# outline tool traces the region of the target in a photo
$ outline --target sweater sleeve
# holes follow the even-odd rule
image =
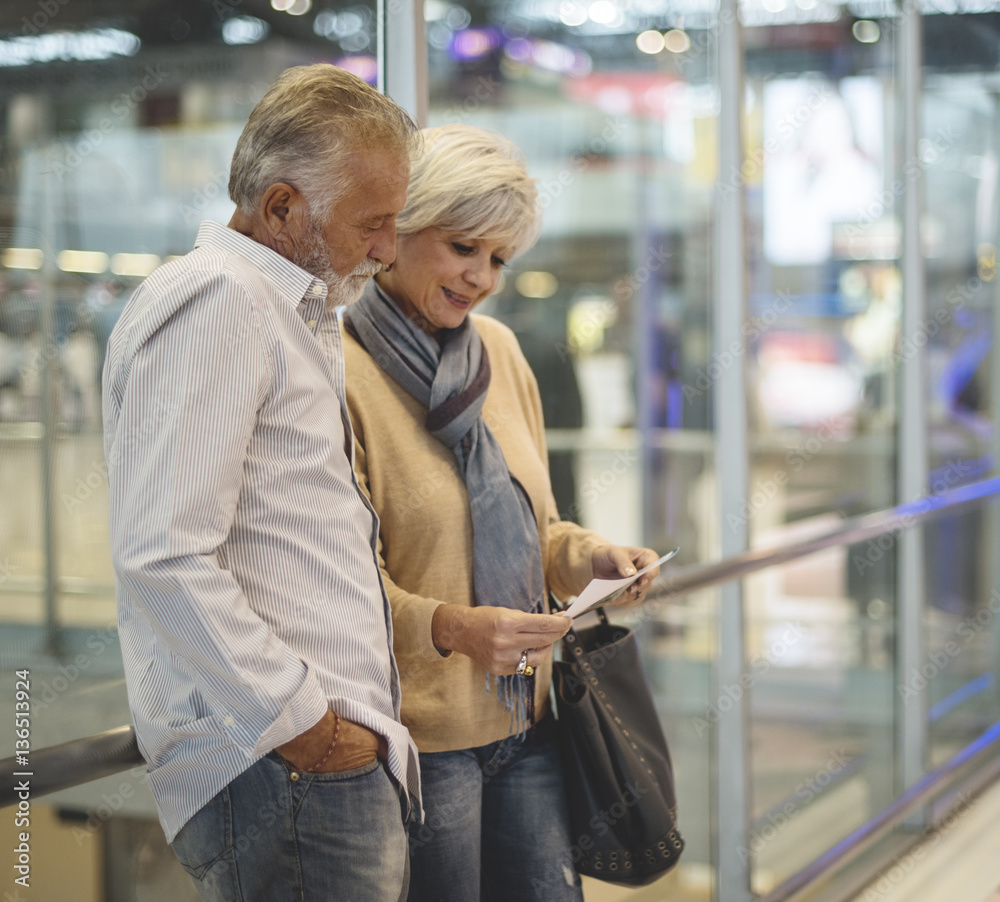
[[[593,577],[592,554],[597,547],[608,543],[597,534],[570,521],[559,520],[557,514],[558,508],[549,484],[547,490],[546,509],[550,514],[542,528],[548,528],[547,554],[544,563],[546,580],[550,590],[563,602],[583,590]],[[537,380],[518,346],[516,350],[518,368],[523,374],[522,394],[525,412],[538,454],[548,471],[548,456],[543,413]]]
[[[380,532],[377,542],[377,552],[379,569],[392,610],[393,626],[393,646],[398,657],[414,657],[433,662],[452,655],[450,651],[442,651],[433,643],[432,620],[435,611],[444,601],[407,592],[395,583],[389,573],[385,563]],[[367,458],[365,446],[363,420],[352,401],[350,390],[348,396],[348,407],[354,432],[355,470],[359,485],[369,502],[372,502],[369,481]]]

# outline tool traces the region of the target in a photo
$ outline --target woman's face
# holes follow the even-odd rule
[[[378,274],[377,283],[421,329],[431,335],[437,335],[440,330],[458,327],[470,312],[495,290],[503,267],[511,255],[510,247],[488,238],[472,239],[458,233],[445,231],[436,227],[430,227],[411,235],[399,237],[397,241],[397,255],[391,271]]]

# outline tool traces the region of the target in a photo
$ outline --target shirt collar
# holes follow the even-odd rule
[[[327,287],[324,282],[266,246],[228,227],[212,221],[205,221],[200,224],[194,247],[205,245],[216,247],[239,256],[255,267],[273,283],[278,293],[286,298],[296,308],[303,299],[325,298]]]

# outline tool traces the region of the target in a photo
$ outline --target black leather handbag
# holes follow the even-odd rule
[[[676,800],[671,759],[641,663],[637,640],[631,628],[610,623],[599,608],[600,624],[577,631],[572,629],[564,638],[562,660],[554,662],[553,676],[558,722],[558,738],[568,794],[573,859],[578,873],[620,885],[641,886],[652,882],[675,866],[685,845],[676,824]]]

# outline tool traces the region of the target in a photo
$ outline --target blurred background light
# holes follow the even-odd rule
[[[66,272],[73,272],[95,274],[103,273],[108,269],[109,259],[107,254],[102,252],[88,251],[67,249],[60,252],[57,257],[57,264],[59,269]]]
[[[664,36],[659,31],[653,30],[649,30],[641,33],[636,37],[636,46],[641,52],[652,55],[661,52],[665,46]]]
[[[852,27],[852,32],[857,41],[864,43],[874,43],[878,41],[880,37],[880,30],[879,26],[875,21],[869,20],[857,20]]]
[[[542,299],[553,296],[558,291],[558,281],[552,273],[545,271],[527,271],[518,275],[515,281],[515,288],[523,297]]]
[[[665,48],[671,52],[679,54],[685,52],[689,49],[691,44],[690,39],[686,32],[680,29],[672,29],[664,34],[664,40]]]
[[[334,61],[334,65],[353,73],[370,84],[375,84],[377,80],[378,69],[376,57],[364,54],[366,55],[354,55],[342,57]]]
[[[451,43],[450,51],[453,57],[460,60],[473,60],[482,58],[490,53],[500,45],[500,34],[494,29],[469,28],[455,33]]]
[[[110,266],[111,272],[117,275],[123,276],[144,277],[149,275],[162,262],[157,254],[141,253],[118,253],[112,256]]]
[[[266,38],[270,31],[269,25],[263,20],[250,16],[237,16],[226,20],[222,26],[222,38],[225,43],[231,45],[245,45],[257,43]]]
[[[79,32],[55,32],[0,40],[0,67],[12,67],[57,61],[93,61],[110,59],[120,56],[133,56],[140,50],[141,42],[137,36],[129,32],[112,28],[101,28]]]
[[[37,270],[42,268],[44,260],[44,255],[41,249],[35,248],[27,248],[9,247],[4,250],[2,256],[2,263],[4,267],[11,269]]]

